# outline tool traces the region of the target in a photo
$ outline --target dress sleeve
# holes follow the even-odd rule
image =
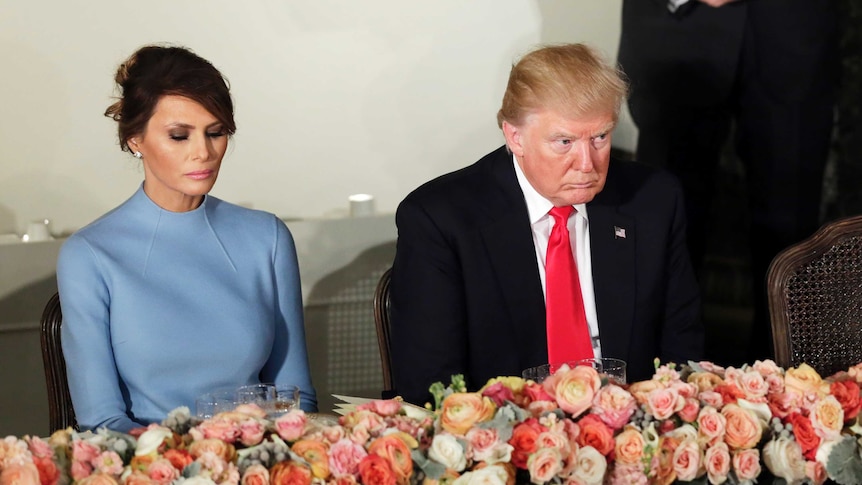
[[[276,287],[275,336],[272,352],[261,373],[261,380],[273,382],[298,385],[301,390],[301,408],[306,412],[317,412],[317,402],[316,393],[311,381],[305,337],[299,268],[294,240],[286,225],[279,219],[273,216],[276,228],[276,234],[273,266]]]
[[[67,377],[77,422],[81,428],[94,429],[103,427],[124,432],[144,425],[133,420],[129,417],[114,359],[110,328],[110,295],[98,257],[84,238],[79,236],[72,236],[62,247],[58,258],[57,275],[63,322],[61,329],[61,342],[67,369]]]

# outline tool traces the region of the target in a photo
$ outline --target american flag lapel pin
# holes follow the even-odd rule
[[[626,237],[626,232],[625,228],[617,227],[619,226],[614,226],[614,235],[615,239],[625,239]]]

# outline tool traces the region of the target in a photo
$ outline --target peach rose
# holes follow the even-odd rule
[[[37,467],[32,463],[24,464],[13,464],[0,469],[0,485],[40,485],[40,479]]]
[[[688,439],[681,442],[674,451],[673,460],[674,471],[678,479],[684,481],[692,481],[700,475],[703,469],[703,459],[700,448],[696,441]]]
[[[158,485],[145,474],[139,471],[135,471],[126,476],[122,483],[125,485]]]
[[[38,437],[26,437],[25,440],[28,448],[33,457],[45,458],[46,457],[53,457],[54,453],[53,448],[44,440]]]
[[[805,473],[807,478],[815,485],[822,485],[828,477],[825,467],[822,463],[814,461],[807,461],[805,464]]]
[[[649,395],[654,389],[658,389],[666,387],[657,381],[651,380],[641,381],[631,384],[628,389],[629,393],[632,394],[636,401],[640,405],[646,405]]]
[[[537,448],[554,448],[560,451],[562,455],[567,455],[569,452],[571,447],[565,432],[561,429],[553,430],[555,429],[550,429],[539,434],[536,441]]]
[[[354,475],[348,474],[350,475],[342,475],[336,476],[327,483],[329,485],[358,485],[357,479]]]
[[[607,456],[614,448],[615,443],[613,435],[613,430],[606,425],[594,414],[589,414],[577,422],[580,428],[580,433],[577,438],[577,442],[581,447],[590,446],[594,448],[603,455]]]
[[[590,408],[594,397],[601,385],[601,380],[596,370],[589,366],[577,366],[567,370],[565,368],[553,376],[553,393],[560,408],[575,418]]]
[[[295,461],[283,461],[275,464],[270,470],[270,485],[310,485],[312,482],[312,472],[309,468]]]
[[[628,464],[639,464],[644,456],[644,451],[646,444],[641,432],[634,428],[627,428],[615,437],[615,455],[617,463]]]
[[[610,384],[601,388],[594,398],[592,412],[600,417],[603,422],[615,430],[622,429],[636,409],[637,404],[634,397],[627,391],[616,385]]]
[[[839,438],[844,422],[844,416],[842,406],[835,397],[830,395],[815,402],[814,406],[810,414],[812,425],[819,436],[825,440],[835,440]]]
[[[242,476],[240,483],[242,485],[269,485],[270,477],[269,469],[260,464],[256,463],[251,465],[250,465]]]
[[[465,473],[451,481],[452,485],[514,485],[514,477],[510,475],[505,466],[501,464],[479,468],[469,472]],[[449,482],[440,482],[444,484]]]
[[[156,460],[148,466],[147,473],[148,477],[160,485],[165,485],[172,482],[172,481],[180,476],[179,471],[173,466],[169,460],[162,458]]]
[[[656,389],[649,393],[647,401],[647,411],[658,420],[664,420],[669,418],[676,412],[682,409],[685,405],[685,401],[674,388],[663,388]]]
[[[765,378],[771,375],[781,375],[783,371],[774,361],[770,359],[762,360],[756,360],[752,367],[755,370],[761,374]]]
[[[735,404],[728,404],[722,409],[721,413],[726,419],[725,441],[731,449],[746,449],[754,447],[760,441],[762,434],[762,428],[759,420],[753,413]]]
[[[723,382],[723,379],[714,373],[706,372],[693,372],[687,377],[687,382],[696,386],[699,392],[710,391]]]
[[[655,474],[655,483],[666,485],[671,483],[676,479],[676,475],[674,465],[674,454],[676,449],[679,445],[681,441],[668,436],[663,436],[659,438],[659,443],[652,460],[651,467]]]
[[[685,404],[678,414],[680,418],[683,421],[687,423],[692,423],[697,419],[700,409],[700,404],[698,400],[693,398],[685,398]]]
[[[239,426],[240,428],[240,434],[239,439],[242,444],[246,446],[253,446],[262,442],[265,432],[265,428],[262,423],[255,419],[248,419],[241,422]]]
[[[233,443],[241,436],[241,431],[238,423],[233,420],[217,415],[217,416],[203,422],[195,428],[202,435],[204,439],[217,439],[229,443]]]
[[[332,473],[337,476],[346,474],[358,476],[359,472],[358,466],[360,461],[367,455],[366,450],[361,446],[346,439],[341,439],[331,446],[329,452],[329,466]]]
[[[464,436],[468,430],[477,423],[491,419],[496,411],[496,407],[490,399],[477,393],[452,393],[443,400],[440,418],[440,423],[444,430],[459,436]]]
[[[395,474],[391,468],[388,461],[382,457],[374,454],[368,454],[359,464],[359,469],[361,481],[364,485],[393,485],[397,484]]]
[[[216,439],[203,439],[191,443],[188,450],[190,455],[196,459],[200,458],[205,452],[211,452],[216,456],[226,462],[232,461],[236,454],[236,449],[232,444]]]
[[[368,449],[368,454],[376,454],[388,460],[398,483],[406,484],[413,472],[413,464],[410,449],[403,439],[397,434],[389,434],[373,440]]]
[[[712,408],[720,409],[724,404],[722,395],[720,393],[713,391],[704,391],[698,394],[698,398],[704,405],[714,407]]]
[[[305,413],[299,410],[292,410],[287,413],[277,418],[274,423],[276,433],[284,440],[290,442],[294,441],[300,438],[304,431],[307,420]]]
[[[825,394],[829,387],[824,383],[820,375],[811,367],[807,364],[803,363],[799,367],[788,369],[785,374],[785,389],[789,392],[794,392],[802,396],[809,394],[814,394],[820,396]]]
[[[585,485],[602,485],[607,468],[607,461],[602,454],[591,446],[583,446],[578,451],[576,465],[572,472],[572,477]]]
[[[698,433],[708,445],[712,446],[719,442],[723,441],[726,430],[726,418],[713,407],[708,406],[703,408],[697,420],[698,424]]]
[[[325,442],[303,439],[295,442],[291,447],[291,450],[305,460],[311,467],[311,471],[315,478],[326,479],[330,474],[328,459],[328,447]]]
[[[738,382],[739,382],[740,387],[745,394],[746,399],[753,400],[765,397],[769,388],[763,376],[758,371],[750,371],[742,374]]]
[[[709,482],[713,484],[720,484],[726,481],[730,470],[731,462],[731,457],[726,443],[720,442],[708,448],[705,453],[704,460]]]
[[[556,476],[562,469],[562,456],[559,450],[555,448],[541,448],[529,456],[527,463],[527,468],[530,474],[531,482],[540,484],[548,482]]]
[[[796,441],[790,438],[781,437],[769,441],[763,449],[763,461],[774,476],[783,478],[790,483],[801,481],[805,478],[805,463],[800,446]]]
[[[756,449],[747,449],[738,451],[733,454],[732,461],[733,468],[738,479],[745,481],[751,481],[760,475],[761,471],[760,458],[760,452]]]

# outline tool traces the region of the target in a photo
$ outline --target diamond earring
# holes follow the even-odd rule
[[[142,153],[139,151],[135,151],[133,154],[133,156],[139,159],[142,159]]]

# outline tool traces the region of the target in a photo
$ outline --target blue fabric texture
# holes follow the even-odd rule
[[[208,195],[197,209],[179,214],[162,209],[150,200],[141,187],[129,200],[72,235],[62,246],[58,262],[57,277],[63,315],[62,341],[71,395],[79,425],[85,428],[107,427],[120,432],[161,420],[174,408],[187,405],[194,414],[196,397],[207,391],[257,382],[294,383],[301,387],[303,410],[317,411],[316,394],[311,384],[305,340],[299,271],[293,238],[284,223],[272,214],[240,207]]]

